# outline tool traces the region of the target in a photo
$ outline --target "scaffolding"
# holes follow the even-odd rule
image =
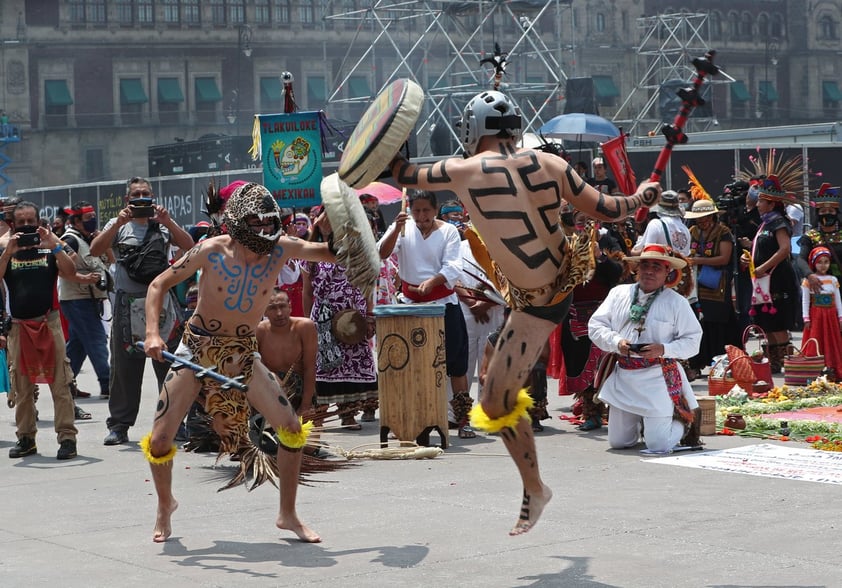
[[[352,39],[338,67],[329,74],[327,105],[365,105],[388,84],[398,78],[410,78],[421,86],[425,95],[425,104],[416,127],[418,155],[431,155],[434,138],[444,139],[447,153],[439,149],[436,155],[456,154],[459,150],[458,135],[454,127],[467,101],[482,90],[494,88],[495,67],[489,62],[498,47],[506,67],[500,88],[518,104],[524,116],[524,131],[536,129],[557,114],[567,80],[562,64],[564,53],[573,46],[562,44],[562,18],[566,10],[572,10],[570,0],[442,0],[435,2],[420,0],[373,0],[366,8],[352,9],[354,2],[328,1],[324,20],[333,21],[334,29],[353,30]],[[373,80],[375,90],[368,95],[349,96],[349,81],[360,75]],[[550,47],[548,38],[557,44]]]
[[[636,62],[640,69],[635,77],[638,82],[617,110],[612,120],[632,135],[645,135],[655,131],[665,122],[663,114],[658,112],[661,100],[672,96],[679,87],[689,85],[697,73],[691,61],[706,54],[711,48],[708,40],[710,35],[708,13],[690,13],[682,12],[637,18],[638,29],[642,31],[641,41],[635,52],[641,57]],[[699,111],[687,121],[687,130],[704,131],[717,124],[712,102],[709,109]],[[716,78],[706,78],[700,94],[707,101],[713,101],[712,84],[731,83],[735,80],[721,69]],[[635,104],[645,99],[643,107],[636,110]]]

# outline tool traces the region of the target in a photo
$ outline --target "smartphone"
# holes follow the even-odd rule
[[[29,247],[39,245],[41,241],[41,236],[37,233],[19,233],[18,242],[18,247]]]
[[[628,346],[630,351],[633,352],[638,353],[642,351],[644,347],[645,347],[650,344],[646,343],[635,343],[633,344],[629,344]]]
[[[156,212],[155,206],[150,205],[130,205],[129,207],[132,213],[133,218],[149,218],[154,216]]]

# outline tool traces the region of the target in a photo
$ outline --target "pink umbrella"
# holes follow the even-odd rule
[[[356,189],[357,195],[371,195],[377,198],[380,204],[389,204],[401,201],[402,193],[400,189],[386,183],[375,181],[362,188]]]

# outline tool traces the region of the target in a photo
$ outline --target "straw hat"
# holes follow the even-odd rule
[[[331,329],[334,336],[338,341],[347,345],[355,345],[364,341],[366,337],[366,333],[367,329],[366,322],[360,312],[352,308],[347,308],[338,312],[332,317],[331,324]]]
[[[712,200],[701,199],[703,200],[697,200],[693,203],[691,211],[685,213],[685,219],[695,219],[720,213],[720,211]]]
[[[653,260],[665,262],[675,269],[680,269],[686,267],[686,262],[682,259],[673,256],[672,249],[666,245],[653,243],[645,246],[643,252],[638,256],[632,256],[624,257],[625,261],[634,261],[638,262],[646,260]]]

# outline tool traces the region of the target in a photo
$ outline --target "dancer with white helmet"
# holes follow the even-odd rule
[[[490,275],[495,275],[512,309],[489,366],[481,404],[472,410],[472,424],[487,431],[499,432],[520,473],[524,488],[520,518],[509,534],[520,535],[533,527],[553,494],[540,477],[535,443],[527,411],[532,400],[522,387],[550,333],[566,314],[571,290],[585,279],[591,259],[591,245],[587,238],[566,237],[558,220],[563,200],[592,216],[606,221],[619,221],[640,207],[655,205],[661,191],[657,183],[644,182],[633,196],[613,196],[600,193],[581,179],[566,160],[551,154],[516,147],[521,134],[521,112],[508,97],[497,91],[484,91],[472,99],[465,108],[460,129],[461,141],[468,158],[454,157],[426,165],[411,164],[399,155],[390,166],[397,183],[410,188],[453,191],[469,212],[472,223],[482,237],[493,264]]]

